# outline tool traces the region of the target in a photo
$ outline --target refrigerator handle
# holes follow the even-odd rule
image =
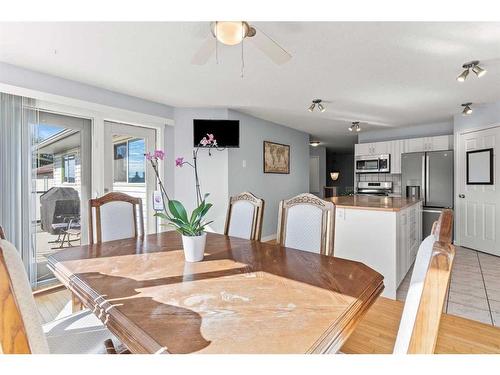
[[[423,206],[427,205],[426,204],[426,197],[427,193],[426,188],[426,155],[425,152],[422,156],[422,169],[421,167],[422,173],[422,184],[421,188],[422,192]]]
[[[425,154],[425,161],[426,159],[425,169],[426,173],[425,178],[425,201],[427,205],[430,200],[430,159],[428,154]]]

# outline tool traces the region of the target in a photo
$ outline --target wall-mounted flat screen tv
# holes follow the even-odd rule
[[[200,140],[208,134],[213,134],[219,147],[224,148],[239,148],[239,120],[225,120],[193,119],[193,144],[195,147],[199,144]]]

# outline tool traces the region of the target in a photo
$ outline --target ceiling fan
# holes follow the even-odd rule
[[[275,41],[259,29],[245,21],[216,21],[210,23],[210,33],[193,57],[191,63],[197,65],[202,65],[206,64],[210,57],[217,52],[217,43],[219,42],[225,45],[234,46],[241,44],[243,49],[243,41],[249,41],[254,45],[275,63],[279,65],[283,64],[290,60],[292,56],[282,47]]]

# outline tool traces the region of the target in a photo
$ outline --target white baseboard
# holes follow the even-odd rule
[[[276,232],[275,234],[274,234],[267,236],[261,238],[261,242],[267,242],[273,240],[275,240],[277,236]]]

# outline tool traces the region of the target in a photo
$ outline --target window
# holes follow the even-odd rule
[[[63,156],[62,171],[62,182],[67,183],[75,183],[75,182],[76,159],[74,154],[70,154],[72,155],[67,155]]]
[[[145,150],[145,143],[144,139],[132,139],[114,144],[114,182],[135,183],[145,183],[145,160],[144,156]]]

